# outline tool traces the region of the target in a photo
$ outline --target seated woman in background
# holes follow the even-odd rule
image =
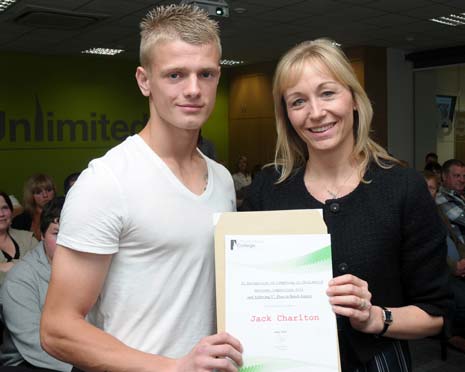
[[[433,199],[434,201],[439,190],[440,184],[440,179],[437,174],[431,171],[425,170],[423,173],[424,178],[427,184],[428,189]]]
[[[439,163],[435,162],[430,162],[426,164],[423,171],[432,173],[437,176],[438,181],[438,185],[441,186],[442,180],[441,181],[442,173],[442,167]]]
[[[248,170],[248,161],[247,157],[243,155],[239,157],[237,164],[237,171],[232,176],[234,182],[234,186],[236,193],[237,208],[241,206],[243,199],[245,195],[245,189],[251,184],[252,180],[251,174]]]
[[[240,156],[237,163],[237,172],[232,175],[236,192],[247,186],[251,184],[252,180],[250,172],[248,170],[248,160],[246,156]]]
[[[30,231],[22,231],[11,228],[12,215],[13,211],[13,206],[8,194],[0,191],[0,248],[1,252],[0,257],[0,284],[2,283],[6,272],[8,272],[17,260],[22,257],[27,252],[36,246],[38,242]]]
[[[23,198],[23,202],[24,212],[14,218],[11,226],[16,229],[32,231],[37,240],[41,240],[40,225],[40,216],[43,206],[49,201],[55,197],[56,189],[53,181],[51,177],[45,174],[35,174],[28,179],[24,185]]]
[[[321,209],[331,240],[334,279],[328,283],[327,294],[337,319],[342,372],[412,371],[406,340],[424,337],[440,333],[450,305],[446,259],[446,232],[441,223],[434,203],[421,176],[415,170],[401,167],[398,162],[369,137],[373,113],[370,101],[360,84],[347,58],[335,44],[328,40],[321,39],[301,43],[286,53],[279,63],[274,78],[273,92],[277,130],[277,148],[274,166],[264,168],[254,180],[243,205],[246,210]],[[308,340],[309,346],[318,339]]]

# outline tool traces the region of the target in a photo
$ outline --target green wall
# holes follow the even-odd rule
[[[131,132],[140,131],[148,117],[148,102],[139,92],[134,75],[138,63],[109,57],[87,56],[71,57],[0,53],[0,162],[1,166],[0,189],[15,195],[20,200],[22,196],[22,185],[28,176],[37,172],[45,172],[53,177],[61,194],[63,180],[70,173],[84,169],[90,160],[103,154],[110,148],[117,144]],[[203,135],[215,143],[220,161],[228,162],[228,78],[223,74],[218,91],[216,107],[211,117],[204,127]]]

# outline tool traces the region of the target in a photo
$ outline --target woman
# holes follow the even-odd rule
[[[424,171],[431,172],[435,174],[438,180],[439,184],[439,186],[441,186],[442,168],[442,167],[439,163],[435,162],[430,162],[426,164],[424,168]]]
[[[421,176],[413,170],[404,168],[382,148],[369,138],[372,110],[370,102],[342,51],[331,41],[320,39],[299,44],[284,55],[276,70],[273,89],[278,138],[274,167],[265,168],[254,181],[244,204],[245,210],[269,210],[315,208],[321,209],[331,237],[334,278],[329,282],[327,293],[334,312],[337,316],[342,371],[411,371],[407,343],[398,341],[428,336],[439,333],[444,323],[443,317],[450,304],[448,300],[445,235],[432,199]]]
[[[236,205],[239,210],[241,206],[248,187],[251,184],[252,180],[251,174],[248,170],[248,162],[247,157],[243,155],[239,157],[237,164],[237,172],[232,175],[234,183],[234,187],[236,192]]]
[[[249,171],[248,170],[248,161],[247,157],[243,155],[239,157],[237,164],[237,172],[232,175],[236,192],[240,191],[241,189],[250,185],[252,181],[251,175]]]
[[[24,212],[13,219],[12,227],[18,229],[32,231],[37,240],[41,240],[40,227],[40,216],[43,206],[55,196],[56,192],[55,186],[53,180],[48,175],[42,174],[35,174],[27,180],[24,186],[23,200],[24,208]]]
[[[438,175],[430,171],[425,170],[423,173],[424,178],[427,184],[428,189],[433,199],[434,201],[439,190],[440,185]]]
[[[2,283],[6,272],[8,272],[17,260],[23,256],[24,254],[37,245],[38,241],[33,236],[32,232],[17,230],[10,227],[12,218],[13,206],[8,194],[0,191],[0,248],[1,252],[0,257],[0,284]]]

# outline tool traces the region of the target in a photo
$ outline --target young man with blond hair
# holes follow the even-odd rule
[[[82,369],[92,371],[235,371],[242,362],[242,348],[238,340],[225,333],[212,335],[215,331],[213,235],[213,213],[235,210],[233,181],[226,169],[203,155],[196,148],[199,131],[213,110],[220,73],[219,63],[221,51],[217,24],[199,9],[184,5],[161,6],[150,12],[141,23],[141,66],[137,68],[136,79],[142,94],[149,98],[150,118],[145,128],[108,152],[104,157],[92,161],[68,194],[62,216],[57,252],[54,260],[51,281],[42,319],[41,337],[43,346],[49,353]]]

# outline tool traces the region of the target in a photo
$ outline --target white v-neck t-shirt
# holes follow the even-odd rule
[[[111,334],[129,346],[145,352],[172,357],[181,357],[188,353],[201,338],[216,332],[213,213],[235,211],[235,196],[232,178],[227,169],[208,158],[204,157],[208,167],[208,183],[205,191],[199,196],[187,189],[157,155],[138,135],[134,135],[106,153],[103,157],[91,161],[69,192],[61,216],[58,244],[77,251],[99,254],[113,254],[112,262],[100,296],[88,317],[96,326]]]

